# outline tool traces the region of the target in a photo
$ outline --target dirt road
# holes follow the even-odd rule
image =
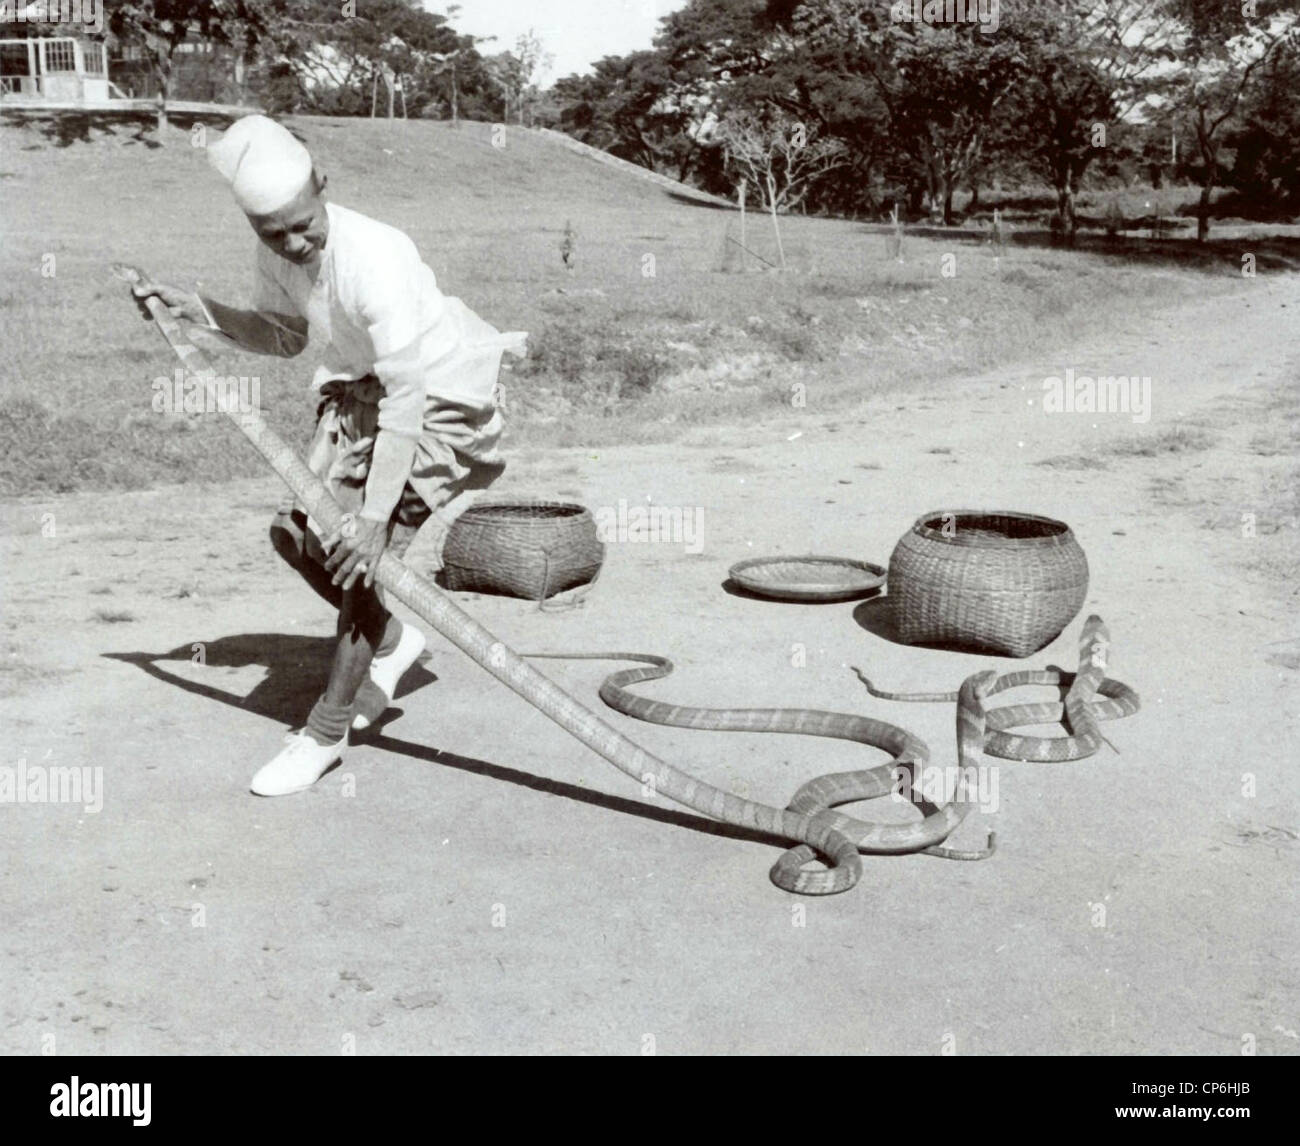
[[[944,765],[953,762],[952,708],[872,701],[846,666],[860,664],[891,689],[947,689],[996,660],[894,644],[873,605],[772,605],[723,591],[727,566],[746,555],[817,551],[883,562],[918,514],[943,507],[1011,507],[1063,517],[1074,527],[1093,567],[1088,606],[1110,624],[1113,674],[1141,692],[1143,712],[1104,728],[1114,750],[1077,764],[1000,766],[997,812],[971,816],[953,843],[974,847],[995,826],[1001,850],[984,864],[867,856],[861,886],[833,899],[794,900],[766,880],[776,852],[653,800],[436,638],[401,711],[307,795],[258,801],[245,785],[320,690],[332,616],[274,558],[264,537],[277,481],[7,504],[3,510],[6,767],[102,769],[102,809],[57,803],[0,804],[5,836],[0,1051],[76,1053],[442,1052],[1147,1053],[1295,1054],[1300,1049],[1293,895],[1297,842],[1297,537],[1293,406],[1278,402],[1300,379],[1300,283],[1246,282],[1234,297],[1177,310],[1043,361],[819,420],[813,390],[803,411],[725,433],[700,431],[683,445],[519,455],[500,489],[570,496],[596,508],[655,504],[702,511],[700,541],[617,542],[585,608],[545,615],[516,600],[465,597],[467,608],[516,649],[639,649],[672,656],[678,672],[649,691],[684,703],[806,706],[870,713],[914,729]],[[712,781],[781,805],[810,775],[879,762],[843,743],[655,728],[613,716],[636,741]],[[1152,415],[1043,413],[1042,380],[1065,372],[1151,376]],[[605,663],[547,663],[547,670],[593,705]],[[1028,665],[1074,665],[1079,621]]]

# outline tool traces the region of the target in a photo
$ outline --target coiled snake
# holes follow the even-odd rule
[[[1129,686],[1104,676],[1109,645],[1109,633],[1099,615],[1090,615],[1080,634],[1080,667],[1077,675],[1055,669],[1018,671],[996,676],[983,695],[988,697],[1008,689],[1028,685],[1058,685],[1067,689],[1063,701],[1031,703],[984,710],[983,752],[1010,760],[1042,762],[1079,760],[1093,755],[1104,741],[1098,723],[1127,716],[1140,710],[1140,698]],[[879,689],[858,669],[854,669],[872,697],[896,701],[949,702],[959,700],[959,693],[897,693]],[[1010,734],[1007,730],[1023,726],[1055,723],[1064,720],[1069,725],[1070,736],[1052,738]]]
[[[969,808],[963,797],[938,808],[911,797],[926,815],[918,824],[870,824],[832,811],[836,805],[885,795],[895,790],[895,768],[918,768],[929,758],[925,743],[898,727],[866,717],[809,710],[713,710],[666,705],[625,692],[628,685],[668,675],[672,666],[666,659],[640,654],[611,654],[646,663],[647,667],[614,672],[603,684],[600,695],[614,708],[641,719],[686,727],[798,733],[847,739],[877,747],[893,754],[892,762],[872,769],[819,777],[802,786],[785,810],[751,801],[699,781],[641,748],[514,653],[429,580],[386,551],[376,565],[376,580],[476,663],[623,772],[663,796],[720,821],[797,842],[772,868],[773,882],[790,892],[821,895],[848,890],[858,882],[863,870],[859,850],[890,854],[919,851],[959,859],[976,859],[992,853],[993,837],[983,852],[961,852],[939,846],[963,820]],[[1084,744],[1100,742],[1086,730],[1092,715],[1102,720],[1136,710],[1137,698],[1126,687],[1100,678],[1100,669],[1082,667],[1063,705],[1028,705],[986,714],[984,698],[1015,683],[1052,683],[1066,675],[980,672],[968,677],[955,696],[960,774],[965,781],[986,744],[986,726],[995,730],[988,743],[1028,717],[1056,719],[1063,707],[1077,744],[1054,750],[1054,759],[1078,759]],[[341,527],[345,516],[322,482],[256,412],[239,413],[218,402],[233,423],[267,461],[328,535]],[[216,372],[157,296],[141,300],[186,368],[216,394]],[[140,271],[118,264],[114,273],[134,284],[144,280]],[[1125,708],[1123,712],[1102,711],[1103,701],[1090,700],[1094,691]],[[814,857],[826,860],[829,869],[811,872],[803,866]],[[1096,636],[1101,622],[1093,617],[1084,632]],[[610,654],[582,654],[582,659],[608,659]],[[1030,744],[1033,738],[1009,737],[1018,744]]]
[[[831,831],[827,839],[848,862],[825,871],[808,871],[804,866],[817,855],[807,844],[786,851],[773,867],[770,878],[782,889],[806,895],[832,894],[853,886],[861,870],[859,853],[892,854],[919,852],[951,859],[978,860],[993,854],[996,837],[991,833],[984,851],[967,851],[939,846],[962,822],[970,807],[965,797],[973,786],[974,770],[982,753],[1021,761],[1078,760],[1094,754],[1103,742],[1098,723],[1137,712],[1140,700],[1128,686],[1104,677],[1108,635],[1100,616],[1089,616],[1080,635],[1080,669],[1075,675],[1057,670],[1024,670],[1005,674],[983,671],[970,675],[957,692],[904,694],[881,691],[856,669],[873,696],[892,700],[956,702],[957,751],[960,771],[956,799],[940,807],[920,799],[913,777],[929,764],[929,748],[920,738],[892,724],[862,716],[805,709],[717,709],[671,705],[630,693],[629,686],[670,675],[674,665],[665,658],[639,653],[577,654],[524,654],[530,658],[636,660],[650,667],[618,671],[605,679],[598,694],[607,705],[634,718],[670,726],[719,731],[774,732],[830,737],[854,741],[892,753],[891,761],[871,769],[825,775],[806,782],[795,794],[786,810],[817,819]],[[836,806],[893,794],[905,794],[926,814],[920,823],[880,824],[862,821],[832,811]],[[1032,684],[1068,686],[1064,701],[986,708],[986,698],[1008,689]],[[1013,735],[1007,729],[1063,720],[1069,724],[1070,736],[1054,738]],[[763,805],[749,803],[741,815],[750,823],[765,810]],[[914,782],[901,787],[902,771]]]
[[[928,764],[930,753],[924,741],[896,725],[858,715],[808,709],[718,709],[671,705],[629,693],[631,685],[668,676],[674,670],[671,660],[643,653],[585,654],[540,653],[523,655],[530,659],[592,659],[641,661],[649,667],[618,671],[605,678],[598,694],[607,705],[634,718],[664,725],[718,731],[787,733],[849,740],[886,751],[893,759],[871,769],[824,775],[801,786],[783,813],[765,805],[722,792],[730,806],[712,814],[728,823],[765,828],[774,815],[796,814],[824,834],[818,843],[791,848],[780,857],[770,872],[773,882],[784,890],[807,895],[833,894],[854,887],[861,874],[860,852],[885,855],[921,852],[950,859],[977,860],[991,856],[996,845],[992,834],[984,850],[966,851],[938,846],[961,824],[970,808],[963,794],[970,786],[983,732],[981,691],[995,674],[975,674],[962,686],[963,703],[958,705],[958,738],[962,772],[957,791],[960,797],[939,807],[921,797],[914,784],[900,784],[900,770],[913,775]],[[906,795],[925,815],[920,822],[885,824],[866,822],[830,810],[835,806],[895,794]],[[826,871],[804,870],[818,852],[833,862]],[[688,778],[702,790],[709,787]]]

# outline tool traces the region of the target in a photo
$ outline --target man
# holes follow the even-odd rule
[[[388,613],[373,574],[385,548],[400,556],[428,516],[464,490],[487,488],[505,469],[497,451],[503,423],[494,396],[502,353],[524,353],[524,333],[501,334],[457,299],[444,296],[408,236],[390,227],[325,200],[326,183],[307,150],[286,129],[261,115],[240,118],[209,150],[210,162],[226,181],[259,238],[252,309],[240,310],[170,286],[146,281],[135,288],[136,297],[158,296],[175,315],[199,325],[220,341],[253,352],[292,358],[306,349],[309,332],[325,346],[312,386],[320,395],[317,426],[308,461],[348,515],[344,529],[323,539],[303,509],[290,499],[277,514],[270,529],[274,547],[339,613],[338,642],[326,690],[314,706],[303,729],[286,737],[285,746],[252,780],[252,792],[271,797],[306,790],[343,756],[350,728],[366,728],[391,701],[400,678],[424,648],[424,636]]]

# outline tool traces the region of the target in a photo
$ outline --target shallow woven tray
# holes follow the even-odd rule
[[[843,601],[859,597],[879,588],[886,580],[886,570],[882,567],[865,561],[835,557],[809,555],[794,557],[772,557],[748,559],[732,566],[729,572],[731,580],[751,593],[776,600],[815,602]]]

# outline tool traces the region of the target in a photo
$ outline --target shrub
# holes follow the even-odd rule
[[[574,400],[581,400],[595,392],[608,393],[612,387],[619,398],[639,398],[651,393],[670,368],[670,358],[659,351],[649,338],[622,339],[580,327],[572,321],[560,321],[547,325],[530,339],[530,355],[515,372],[524,378],[546,379]]]

